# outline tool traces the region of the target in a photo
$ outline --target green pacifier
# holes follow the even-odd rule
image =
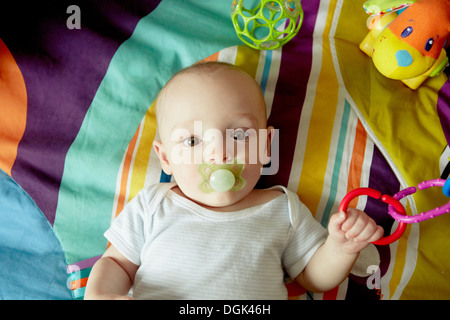
[[[210,164],[202,163],[204,164],[199,165],[198,170],[202,177],[202,181],[199,187],[202,192],[209,193],[214,191],[218,192],[237,191],[242,189],[245,185],[245,180],[241,176],[242,171],[243,173],[244,165],[242,164],[226,164],[222,165]]]
[[[210,177],[210,182],[209,182],[212,189],[218,192],[224,192],[228,191],[234,186],[235,182],[235,178],[232,172],[226,169],[220,169],[213,172]]]

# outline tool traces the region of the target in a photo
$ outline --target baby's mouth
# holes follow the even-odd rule
[[[245,165],[243,164],[222,164],[222,165],[202,163],[198,167],[198,171],[202,178],[202,181],[199,186],[200,190],[205,193],[217,192],[238,191],[244,187],[246,183],[241,175],[244,169]]]

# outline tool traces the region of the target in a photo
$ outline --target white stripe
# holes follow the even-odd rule
[[[263,73],[265,66],[265,62],[267,55],[267,51],[265,50],[261,50],[260,52],[257,69],[255,75],[255,80],[260,84],[262,80]]]
[[[220,51],[218,57],[218,61],[225,62],[232,64],[235,64],[238,48],[238,46],[233,46],[224,49]]]
[[[138,136],[135,147],[133,151],[132,157],[129,169],[128,178],[126,184],[126,192],[124,201],[124,205],[128,204],[128,199],[131,182],[132,173],[135,160],[137,151],[139,147],[139,145],[143,130],[145,118],[145,115],[140,124]],[[111,217],[112,221],[116,217],[117,213],[118,199],[120,195],[121,182],[123,175],[124,165],[125,161],[130,145],[128,147],[125,151],[119,168],[116,180],[116,189],[114,199],[113,207]]]
[[[135,161],[136,161],[136,155],[139,148],[140,142],[142,137],[145,120],[146,116],[144,115],[143,119],[142,119],[139,127],[139,131],[135,147],[133,151],[132,158],[130,164],[129,174],[128,177],[126,193],[125,198],[125,202],[124,200],[125,206],[129,201],[129,195],[133,173]]]
[[[127,153],[128,148],[127,148],[122,158],[122,159],[118,172],[116,180],[116,189],[114,199],[113,207],[111,215],[111,222],[115,217],[117,212],[118,200],[120,193],[121,183],[124,166],[124,164]]]
[[[341,126],[343,125],[342,120],[343,113],[345,106],[345,97],[346,93],[345,88],[339,68],[339,64],[336,56],[335,43],[334,38],[342,4],[342,1],[338,1],[334,12],[328,37],[331,55],[338,84],[338,88],[337,92],[338,96],[335,116],[326,171],[325,175],[323,191],[318,208],[318,212],[322,213],[328,201],[331,189],[331,182],[333,178],[338,142],[340,136]],[[339,174],[339,182],[337,186],[336,200],[331,213],[336,212],[339,205],[339,199],[343,198],[347,192],[348,180],[348,171],[353,151],[355,132],[351,127],[352,119],[350,113],[347,125],[347,129],[341,163]],[[329,70],[330,74],[333,71]]]
[[[314,105],[318,80],[320,75],[322,60],[322,50],[323,46],[322,37],[326,23],[329,3],[329,1],[321,1],[317,16],[313,37],[312,58],[312,62],[310,75],[308,81],[306,93],[301,115],[300,120],[295,147],[293,162],[295,164],[291,169],[288,184],[288,188],[292,190],[296,190],[298,189],[304,157],[312,110]]]

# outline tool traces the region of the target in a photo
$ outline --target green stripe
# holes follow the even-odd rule
[[[328,225],[328,221],[331,213],[332,208],[335,202],[338,188],[339,181],[339,177],[344,149],[350,112],[350,106],[346,99],[345,103],[341,123],[337,149],[335,159],[331,182],[330,192],[328,198],[324,211],[322,218],[321,224],[325,227]]]

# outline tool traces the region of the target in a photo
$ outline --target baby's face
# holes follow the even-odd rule
[[[266,160],[269,132],[266,127],[265,104],[258,85],[246,74],[237,70],[223,67],[211,74],[192,72],[180,75],[171,82],[162,98],[158,119],[159,132],[162,144],[157,150],[164,170],[167,174],[173,174],[180,189],[190,199],[203,205],[215,207],[222,207],[233,204],[244,198],[254,187],[260,176],[263,164]],[[236,186],[227,191],[216,191],[209,185],[211,172],[221,168],[230,169],[236,179]],[[227,165],[237,163],[237,166]]]

